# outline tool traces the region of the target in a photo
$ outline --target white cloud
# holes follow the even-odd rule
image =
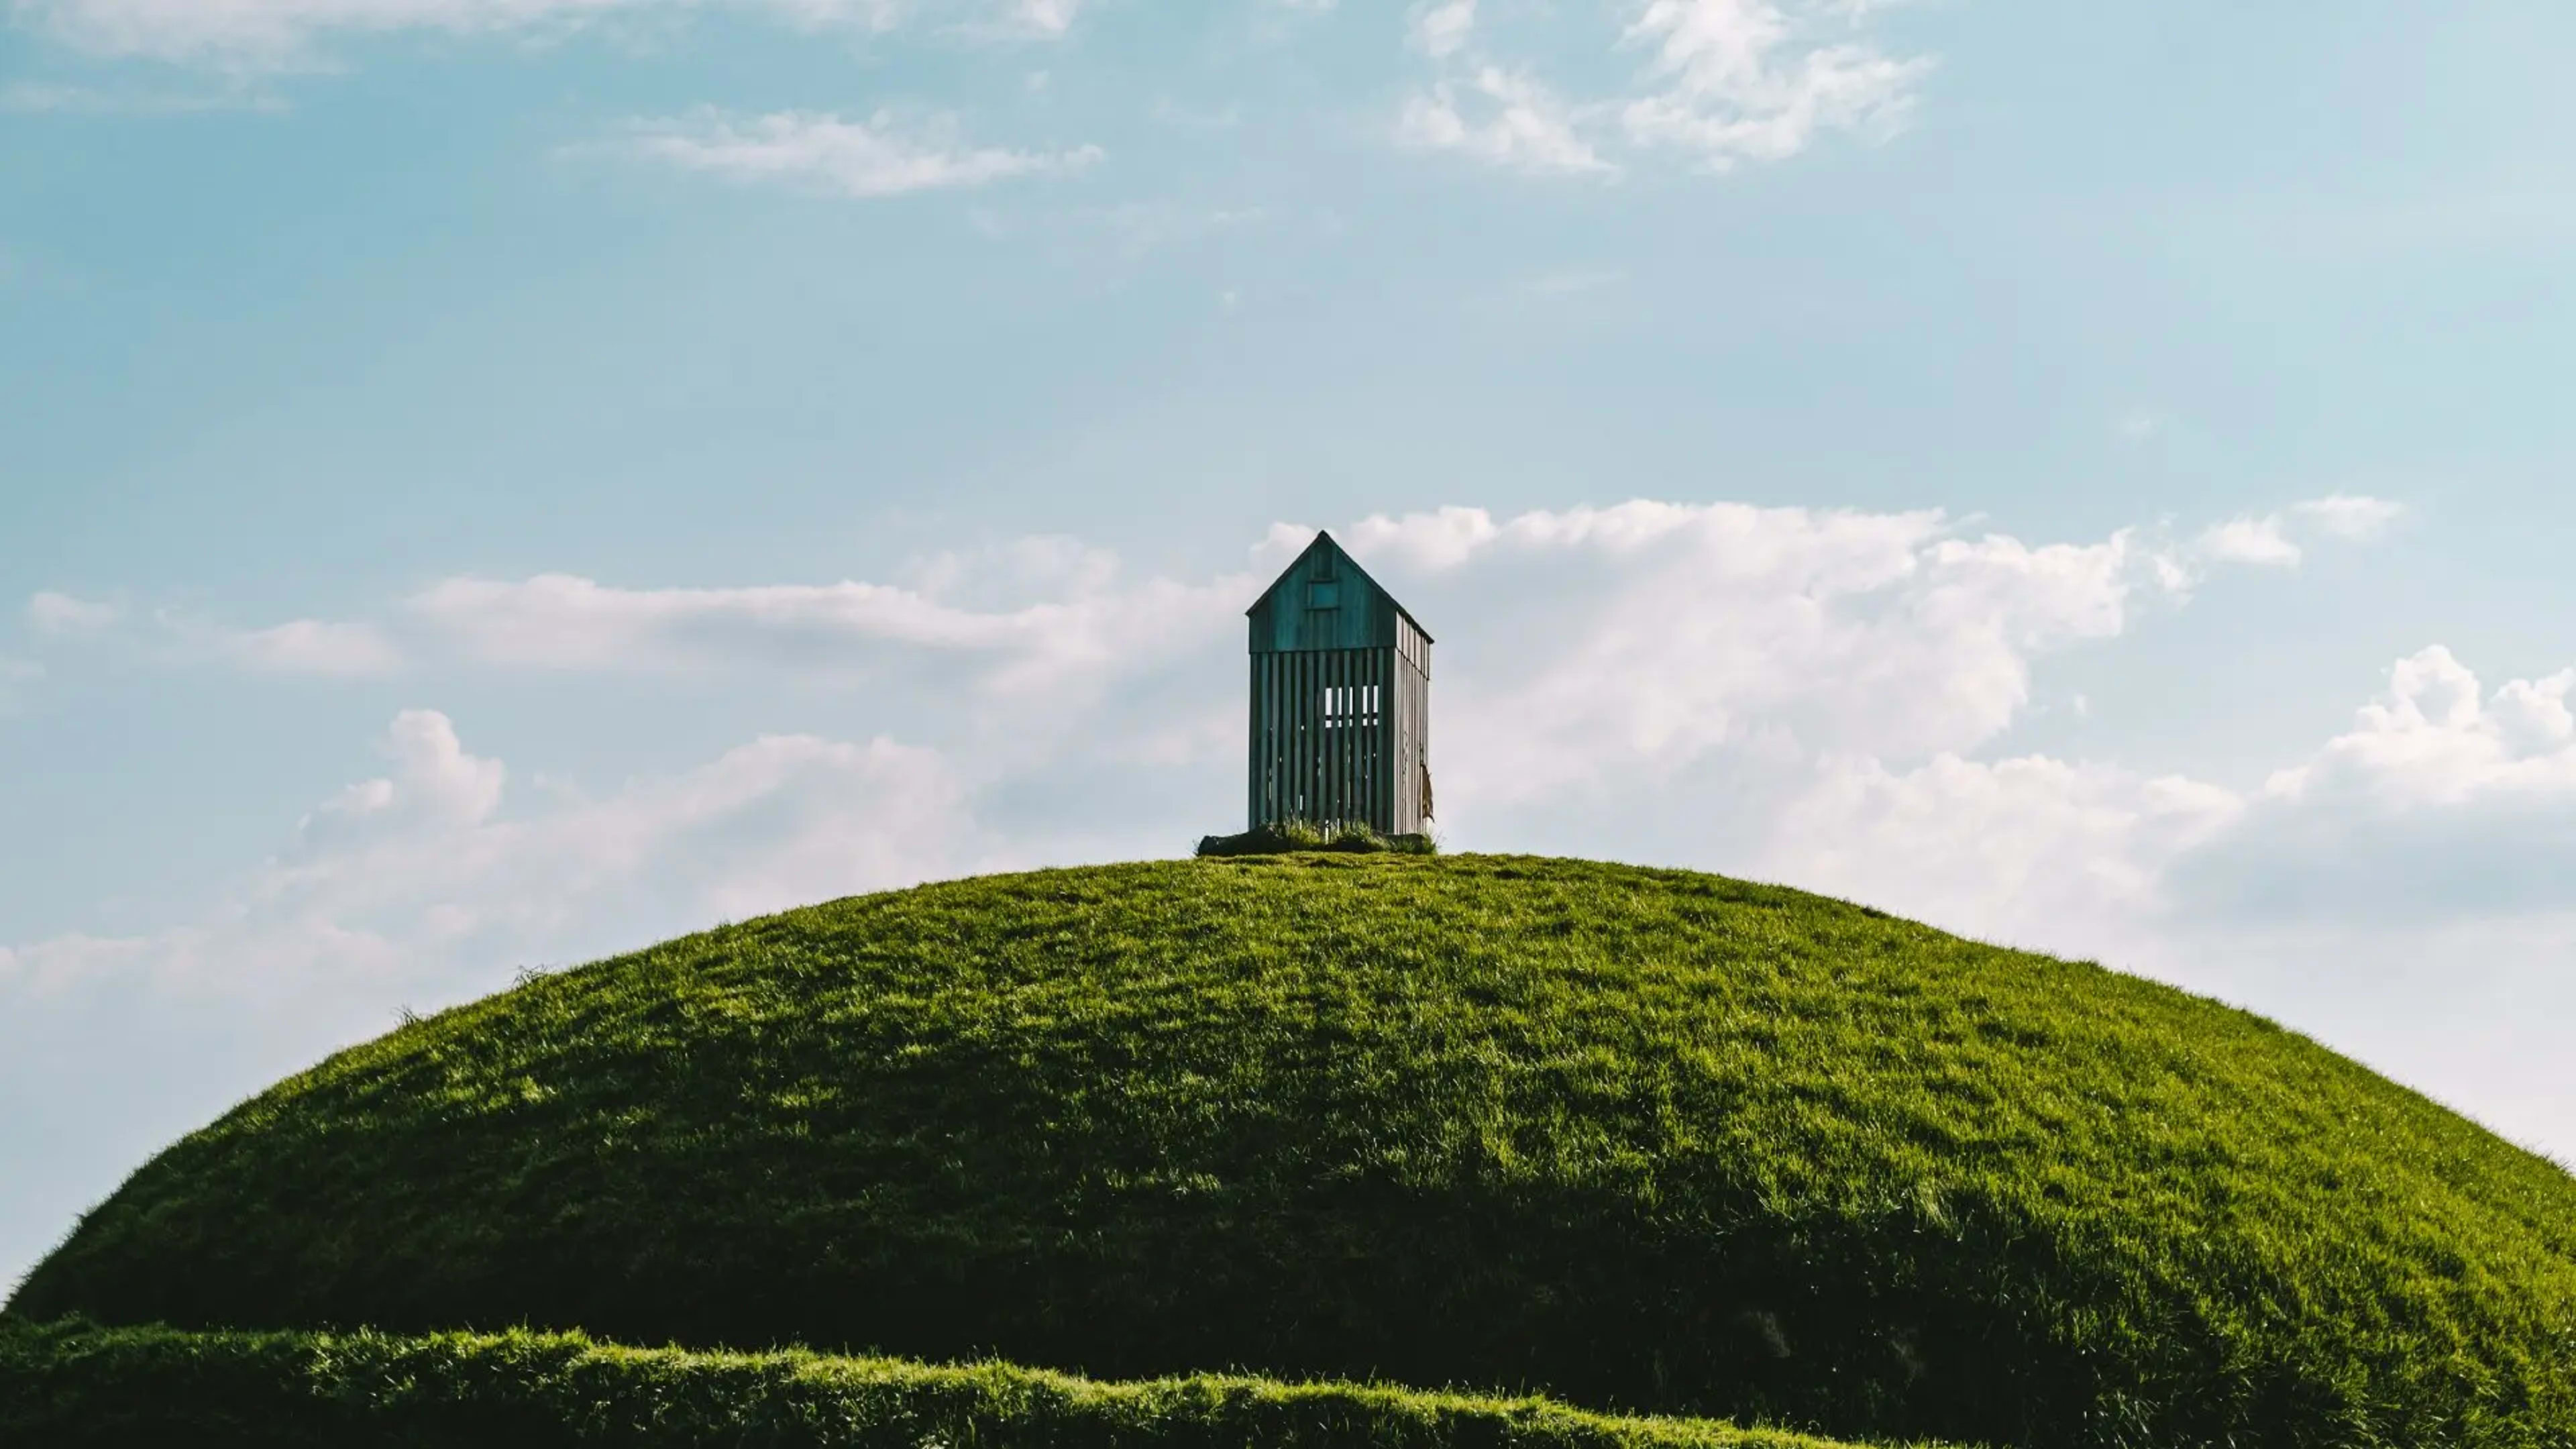
[[[1538,615],[1538,644],[1566,649],[1570,676],[1556,678],[1529,639],[1516,642],[1516,696],[1503,711],[1541,754],[1594,758],[1538,739],[1545,722],[1571,741],[1615,721],[1645,753],[1688,759],[1701,741],[1735,738],[1749,718],[1780,725],[1794,704],[1800,736],[1815,747],[1927,755],[1976,748],[2027,705],[2031,662],[2058,647],[2118,635],[2138,597],[2169,605],[2217,563],[2278,561],[2269,550],[2226,545],[2224,526],[2177,550],[2125,530],[2090,544],[2027,545],[2007,536],[1964,537],[1944,516],[1636,502],[1609,507],[1535,511],[1504,519],[1467,506],[1362,520],[1342,533],[1355,552],[1414,575],[1412,587],[1484,621],[1522,609]],[[1226,635],[1259,577],[1301,549],[1310,530],[1278,524],[1255,552],[1251,572],[1193,581],[1127,577],[1111,554],[1049,537],[918,561],[900,582],[630,588],[559,573],[514,580],[453,577],[407,598],[384,623],[305,620],[249,632],[173,624],[202,653],[267,668],[369,674],[411,663],[586,671],[659,672],[781,668],[826,676],[910,679],[996,701],[1092,696],[1115,682],[1190,659]],[[2262,522],[2270,537],[2305,512],[2302,504]],[[1910,701],[1902,712],[1877,707],[1893,691]]]
[[[2141,778],[2123,769],[2031,756],[1984,763],[1945,753],[1912,770],[1894,771],[1872,758],[1830,760],[1769,825],[1757,857],[1759,873],[1911,915],[1933,917],[1951,929],[1984,938],[2109,954],[2136,943],[2145,921],[2164,909],[2163,873],[2182,853],[2215,837],[2242,813],[2241,799],[2222,787],[2175,777]]]
[[[329,33],[366,34],[418,29],[470,34],[569,25],[651,3],[656,0],[21,0],[17,10],[72,45],[101,54],[256,65],[290,63],[308,58],[313,41]]]
[[[1816,31],[1834,28],[1826,14],[1795,15],[1768,0],[1647,0],[1625,33],[1624,41],[1653,50],[1648,72],[1653,89],[1629,100],[1621,111],[1622,126],[1637,145],[1682,148],[1716,169],[1742,159],[1776,161],[1803,151],[1822,130],[1882,137],[1900,128],[1915,103],[1914,88],[1930,67],[1921,59],[1896,60],[1852,40],[1816,40]]]
[[[1409,146],[1456,151],[1496,165],[1532,172],[1618,169],[1604,149],[1616,143],[1638,152],[1678,151],[1708,170],[1725,170],[1739,161],[1778,161],[1799,153],[1829,132],[1880,140],[1904,127],[1929,61],[1889,56],[1868,43],[1861,31],[1872,7],[1773,0],[1640,0],[1607,44],[1646,55],[1626,93],[1573,103],[1562,100],[1529,68],[1497,60],[1479,40],[1472,0],[1450,0],[1415,10],[1408,44],[1429,58],[1435,75],[1402,109],[1396,135]]]
[[[2336,494],[2297,502],[2278,512],[2238,517],[2208,528],[2195,540],[2192,551],[2199,561],[2294,568],[2303,562],[2306,551],[2292,535],[2307,531],[2345,542],[2367,541],[2380,535],[2404,513],[2403,505],[2375,497]]]
[[[1103,153],[1095,145],[1049,153],[976,146],[963,141],[949,118],[907,121],[884,109],[863,120],[846,120],[832,113],[782,112],[746,117],[703,107],[684,116],[635,122],[628,143],[634,153],[686,169],[748,182],[775,182],[853,197],[884,197],[925,190],[970,188],[1025,175],[1081,169],[1098,161]]]
[[[2327,535],[2346,540],[2368,540],[2381,534],[2404,514],[2403,506],[2392,501],[2366,496],[2337,494],[2303,501],[2292,506],[2290,511],[2295,517],[2312,522]]]
[[[304,619],[256,629],[235,629],[165,610],[153,614],[151,621],[173,658],[229,663],[258,672],[335,675],[370,675],[390,672],[402,664],[401,650],[384,630],[371,623]],[[31,596],[24,612],[31,628],[40,636],[109,635],[127,621],[126,609],[114,603],[86,600],[47,590]]]
[[[1248,580],[1233,577],[1192,586],[1159,579],[1127,583],[1106,555],[1034,540],[999,555],[944,556],[927,561],[913,586],[859,582],[714,588],[622,589],[569,575],[544,575],[522,581],[448,579],[407,601],[411,625],[472,660],[520,667],[593,670],[713,669],[749,662],[784,662],[821,671],[866,671],[904,656],[956,658],[979,687],[1003,696],[1026,695],[1061,684],[1094,689],[1123,673],[1207,643],[1226,625]]]
[[[83,600],[60,592],[40,591],[30,597],[24,611],[29,625],[39,633],[58,635],[93,631],[113,626],[122,616],[122,609],[113,603]]]
[[[1006,24],[1011,28],[1034,36],[1061,37],[1071,29],[1082,7],[1081,0],[1014,0],[1006,9]]]
[[[2006,537],[1958,538],[1938,513],[1877,514],[1638,502],[1608,508],[1531,512],[1500,522],[1473,508],[1361,522],[1348,537],[1363,558],[1387,558],[1433,574],[1431,597],[1476,615],[1479,633],[1511,640],[1512,666],[1454,686],[1481,728],[1446,748],[1467,799],[1541,796],[1579,781],[1677,770],[1722,746],[1920,757],[1974,747],[2003,728],[2027,700],[2032,659],[2069,643],[2117,635],[2143,565],[2125,533],[2093,544],[2032,547]]]
[[[2487,695],[2474,674],[2444,647],[2432,646],[2393,664],[2387,692],[2358,711],[2353,728],[2329,742],[2313,760],[2274,775],[2265,788],[2270,797],[2307,801],[2334,794],[2393,809],[2456,806],[2499,797],[2576,799],[2576,719],[2566,703],[2576,671],[2563,671],[2538,679],[2516,679]]]
[[[2258,518],[2239,518],[2211,527],[2198,540],[2198,553],[2213,561],[2269,566],[2294,567],[2303,560],[2303,550],[2285,536],[2283,521],[2277,514]]]
[[[500,761],[474,758],[465,752],[449,718],[433,710],[407,710],[398,715],[389,728],[384,747],[395,763],[395,774],[350,785],[307,816],[299,828],[307,834],[333,833],[356,827],[379,828],[399,810],[416,820],[471,825],[487,820],[500,805],[506,772]]]
[[[401,665],[400,651],[378,627],[365,623],[298,620],[255,630],[224,630],[185,624],[176,625],[182,636],[216,657],[259,672],[356,676],[389,673]]]
[[[1067,34],[1079,14],[1078,0],[727,0],[16,0],[15,13],[68,44],[96,54],[206,63],[247,71],[319,64],[318,47],[330,37],[425,31],[457,35],[558,34],[630,15],[730,11],[770,15],[791,24],[884,31],[917,16],[946,17],[961,34],[1050,38]]]
[[[1412,27],[1412,41],[1422,52],[1436,60],[1444,59],[1456,53],[1466,45],[1475,24],[1476,0],[1441,0],[1417,8]]]
[[[2352,727],[2247,790],[2176,777],[2147,778],[2116,766],[2032,757],[1983,762],[1947,753],[1908,769],[1869,755],[1824,757],[1767,820],[1757,861],[1780,876],[1983,934],[2176,969],[2199,947],[2296,930],[2386,960],[2408,936],[2564,926],[2576,918],[2576,668],[2487,688],[2449,651],[2435,645],[2394,663],[2386,691],[2357,710]]]
[[[1398,142],[1418,149],[1456,151],[1490,164],[1531,173],[1604,174],[1616,170],[1577,132],[1577,118],[1564,102],[1528,74],[1486,64],[1459,78],[1435,80],[1427,92],[1409,99],[1400,114],[1396,132]]]
[[[436,996],[491,983],[495,968],[510,962],[592,955],[690,927],[951,872],[966,864],[967,800],[941,755],[881,738],[851,744],[802,736],[763,737],[686,771],[629,782],[605,797],[546,800],[521,816],[504,811],[504,766],[466,751],[444,713],[412,709],[396,717],[383,743],[395,766],[389,775],[347,786],[310,812],[286,850],[251,874],[211,920],[121,939],[75,934],[0,950],[0,990],[48,995],[141,974],[159,987],[189,994],[287,999],[348,976]]]

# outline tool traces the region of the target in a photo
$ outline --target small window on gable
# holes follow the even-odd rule
[[[1311,609],[1329,609],[1338,607],[1338,583],[1330,581],[1309,582],[1308,588],[1307,607]]]

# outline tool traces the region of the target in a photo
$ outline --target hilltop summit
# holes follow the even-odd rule
[[[1979,945],[1842,902],[1705,875],[1536,858],[1288,856],[1033,872],[854,898],[708,932],[554,976],[408,1026],[281,1083],[147,1164],[25,1282],[16,1312],[203,1327],[564,1328],[634,1343],[750,1348],[789,1343],[1136,1376],[1208,1369],[1546,1392],[1592,1409],[1730,1416],[1858,1437],[1932,1436],[2002,1445],[2548,1445],[2576,1434],[2576,1183],[2557,1167],[2263,1019],[2099,967]]]

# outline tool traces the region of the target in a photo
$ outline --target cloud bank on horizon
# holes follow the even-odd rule
[[[1471,507],[1357,520],[1338,534],[1440,632],[1434,744],[1449,836],[1466,847],[1652,846],[1665,858],[1851,895],[1982,936],[2162,967],[2217,920],[2276,926],[2370,872],[2372,908],[2427,924],[2565,909],[2553,808],[2576,796],[2569,672],[2488,687],[2438,644],[2399,661],[2347,730],[2256,783],[2231,785],[2010,749],[2051,655],[2114,644],[2144,612],[2190,607],[2193,587],[2218,568],[2295,568],[2306,548],[2361,543],[2399,515],[2382,500],[2335,496],[2173,537],[2131,528],[2094,541],[2039,544],[1965,530],[1935,511],[1888,513],[1647,502],[1497,516]],[[389,771],[319,803],[275,858],[246,867],[221,916],[137,938],[68,937],[0,944],[0,990],[29,1001],[136,972],[182,992],[292,994],[304,974],[376,973],[447,998],[489,985],[508,965],[591,956],[710,920],[978,869],[1175,850],[1230,819],[1238,741],[1238,610],[1308,531],[1282,523],[1234,571],[1198,580],[1132,577],[1108,551],[1057,538],[924,559],[901,582],[635,588],[564,575],[439,581],[361,620],[307,619],[243,628],[45,591],[24,604],[28,642],[127,652],[156,667],[407,676],[423,695],[463,678],[580,672],[712,677],[755,670],[862,682],[862,737],[762,736],[697,765],[593,795],[512,787],[513,770],[470,751],[471,726],[425,703],[396,717],[382,743]],[[2522,869],[2465,896],[2427,863],[2467,835]],[[1031,803],[1026,786],[1067,777],[1098,782],[1070,799]]]

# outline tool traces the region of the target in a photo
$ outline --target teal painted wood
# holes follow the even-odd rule
[[[1409,614],[1326,534],[1322,532],[1247,611],[1252,653],[1397,647],[1400,625],[1409,625],[1426,646],[1431,638]]]
[[[1389,834],[1424,830],[1431,814],[1427,729],[1430,635],[1329,537],[1322,533],[1247,611],[1250,625],[1247,814],[1251,828],[1287,820],[1364,823]]]

